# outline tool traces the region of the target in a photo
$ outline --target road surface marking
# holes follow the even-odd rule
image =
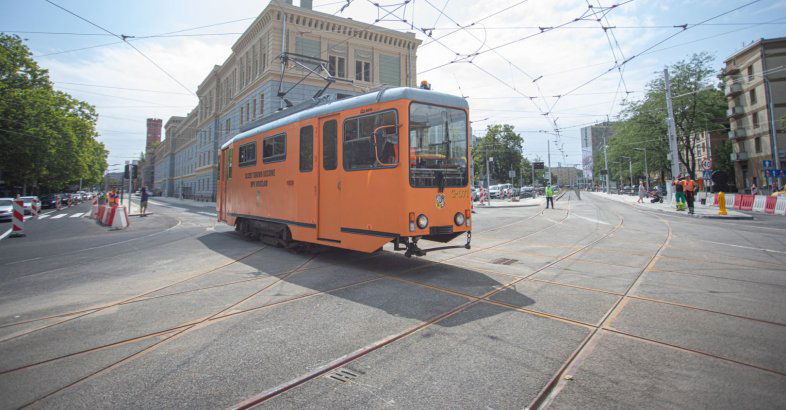
[[[61,214],[59,214],[52,217],[52,219],[56,219],[61,218],[66,216],[68,214],[63,213]]]
[[[786,254],[786,252],[782,251],[766,249],[762,248],[752,247],[740,245],[731,244],[719,242],[703,240],[700,241],[716,244],[729,246],[742,248],[756,250],[763,251],[767,252],[780,253]]]
[[[12,262],[4,264],[6,265],[11,265],[26,262],[42,259],[41,257],[37,257],[35,258],[28,259]]]
[[[71,215],[70,218],[76,218],[81,216],[85,214],[85,212],[80,212],[82,213],[76,213]]]
[[[41,215],[40,215],[38,219],[44,219],[52,215],[47,214],[43,214]]]
[[[217,217],[217,214],[215,213],[206,212],[198,211],[197,213],[204,215],[213,217]]]
[[[8,229],[6,232],[1,235],[0,236],[0,240],[4,239],[6,237],[11,233],[12,229]]]

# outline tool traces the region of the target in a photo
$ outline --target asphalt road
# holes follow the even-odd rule
[[[298,254],[246,240],[215,220],[215,210],[154,198],[147,218],[132,217],[127,231],[110,231],[75,213],[87,211],[79,206],[26,224],[27,237],[0,239],[0,408],[225,408],[239,405],[269,408],[609,408],[779,408],[786,402],[786,217],[762,216],[753,221],[703,220],[650,213],[587,195],[581,201],[567,194],[552,211],[537,207],[478,209],[473,220],[473,249],[438,252],[410,260],[388,248],[372,255],[324,248]]]

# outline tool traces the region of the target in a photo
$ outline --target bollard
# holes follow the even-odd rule
[[[20,199],[15,199],[13,202],[13,213],[12,232],[9,237],[25,237],[23,226],[24,218],[24,201]]]
[[[726,207],[725,194],[724,192],[720,192],[718,195],[719,215],[727,215]]]
[[[32,207],[31,205],[32,210],[32,214],[35,219],[38,219],[38,215],[40,214],[40,201],[36,199],[35,198],[32,202]]]
[[[57,195],[56,200],[56,209],[59,210],[61,209],[61,196],[59,195]]]

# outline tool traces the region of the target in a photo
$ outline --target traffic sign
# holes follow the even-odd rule
[[[709,180],[711,179],[712,171],[710,170],[704,170],[703,173],[703,178],[701,178],[705,180]]]
[[[762,160],[763,168],[768,169],[773,168],[772,160]]]
[[[516,171],[514,170],[509,170],[509,177],[511,178],[515,178],[516,176]]]
[[[544,169],[544,163],[542,162],[534,162],[533,164],[533,168],[536,169]]]
[[[711,170],[712,168],[712,163],[710,159],[706,159],[702,161],[702,166],[704,170]]]

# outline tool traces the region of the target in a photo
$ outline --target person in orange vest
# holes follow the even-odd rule
[[[689,212],[689,214],[694,214],[694,209],[695,195],[697,184],[691,177],[689,173],[682,182],[684,189],[687,203]]]
[[[118,195],[115,188],[107,194],[108,200],[108,204],[110,207],[119,205],[118,204]]]
[[[685,205],[686,199],[684,191],[683,177],[679,175],[678,179],[673,182],[675,189],[675,196],[676,208],[679,212],[685,209]]]

